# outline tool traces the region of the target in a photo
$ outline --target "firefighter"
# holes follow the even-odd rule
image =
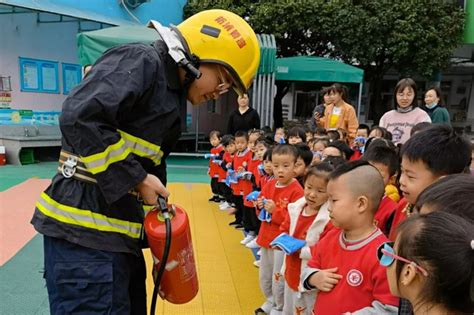
[[[180,108],[185,108],[187,100],[196,105],[211,99],[215,99],[232,88],[241,94],[246,92],[256,74],[260,57],[258,41],[252,28],[239,16],[225,10],[208,10],[196,14],[175,27],[166,28],[153,20],[148,26],[157,30],[157,40],[153,45],[137,44],[126,44],[109,49],[98,59],[82,82],[72,90],[64,102],[60,122],[62,145],[58,170],[50,185],[40,196],[31,222],[36,230],[44,236],[45,276],[51,314],[146,314],[145,262],[142,253],[144,242],[143,223],[146,205],[155,205],[158,195],[168,197],[165,160],[180,135]]]

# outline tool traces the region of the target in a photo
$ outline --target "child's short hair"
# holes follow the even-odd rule
[[[321,127],[317,127],[314,133],[315,136],[326,136],[328,133],[325,128]]]
[[[407,158],[411,161],[422,161],[431,173],[438,176],[459,173],[463,172],[469,165],[471,158],[471,149],[469,141],[461,136],[457,135],[451,127],[446,125],[434,125],[416,134],[407,141],[401,148],[401,158]]]
[[[223,138],[221,136],[221,132],[217,130],[212,130],[209,134],[209,138],[212,138],[214,136],[218,138],[219,139]]]
[[[381,133],[381,138],[387,139],[388,140],[392,140],[392,136],[391,133],[389,133],[387,129],[383,127],[379,126],[373,126],[371,129],[369,134],[373,131],[375,130]]]
[[[272,157],[273,147],[269,147],[265,152],[263,156],[263,161],[271,161],[272,159]]]
[[[347,185],[355,194],[366,196],[371,202],[372,207],[371,212],[375,213],[384,194],[384,184],[383,179],[378,170],[366,161],[362,160],[356,160],[339,165],[329,176],[329,180],[335,180],[344,175],[350,174]]]
[[[301,127],[295,126],[290,129],[287,134],[287,139],[289,139],[291,137],[300,137],[304,143],[305,141],[306,143],[306,134],[305,129]]]
[[[329,140],[330,142],[338,140],[340,140],[340,135],[338,131],[336,130],[329,130],[328,132],[327,130],[327,134],[329,138]]]
[[[418,211],[424,206],[429,206],[430,212],[437,211],[444,211],[458,215],[474,223],[474,176],[467,174],[454,174],[442,178],[426,188],[418,197],[415,207]]]
[[[419,297],[421,302],[441,304],[449,310],[458,313],[472,313],[474,306],[473,298],[474,254],[473,244],[474,234],[474,225],[460,217],[443,211],[438,211],[424,215],[415,215],[402,222],[398,228],[399,234],[397,255],[421,265],[429,272]],[[404,263],[396,260],[396,275],[399,280]]]
[[[230,135],[224,135],[222,138],[222,145],[225,147],[233,143],[235,143],[235,139],[234,136]]]
[[[304,178],[304,183],[311,176],[315,176],[321,178],[323,178],[326,182],[330,179],[329,178],[330,173],[334,171],[338,166],[344,164],[345,162],[344,158],[338,157],[334,157],[330,156],[320,163],[317,164],[308,168],[308,170]]]
[[[258,134],[259,137],[264,135],[264,131],[259,129],[253,128],[254,129],[250,129],[248,132],[248,135],[249,137],[254,134]]]
[[[240,130],[236,132],[234,137],[236,138],[240,137],[238,138],[242,137],[246,139],[248,141],[249,136],[247,132]]]
[[[370,129],[368,125],[364,124],[359,124],[358,128],[356,129],[362,129],[367,131],[367,135],[369,135],[370,131]]]
[[[370,162],[379,163],[384,165],[388,167],[390,177],[394,175],[398,172],[399,168],[399,158],[395,150],[388,147],[382,146],[371,146],[370,149],[365,152],[362,158],[366,161]]]
[[[298,157],[296,158],[301,158],[303,161],[306,167],[308,167],[311,163],[313,158],[313,154],[308,145],[304,143],[299,143],[294,145],[296,148],[298,152]]]
[[[272,137],[266,136],[261,136],[256,140],[256,144],[260,144],[264,145],[267,149],[275,145],[275,143]]]
[[[428,128],[431,126],[432,126],[432,124],[428,122],[420,122],[413,126],[413,127],[410,132],[410,136],[412,136],[418,132],[419,132]]]
[[[279,144],[274,147],[272,151],[272,157],[276,155],[288,155],[293,157],[295,162],[298,156],[298,151],[295,146],[287,144]]]
[[[328,147],[334,147],[338,149],[342,154],[341,155],[345,157],[346,160],[349,160],[353,153],[353,150],[349,147],[347,143],[341,140],[337,140],[330,143],[329,143]]]
[[[398,153],[397,147],[393,143],[393,142],[384,138],[368,138],[364,147],[366,153],[369,149],[369,147],[381,146],[390,148],[390,149],[394,150]]]

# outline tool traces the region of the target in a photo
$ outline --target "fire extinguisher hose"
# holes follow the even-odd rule
[[[150,310],[150,314],[153,315],[155,314],[155,311],[158,293],[160,285],[161,279],[165,271],[166,266],[169,254],[171,243],[172,231],[170,218],[168,210],[166,205],[166,201],[159,196],[159,204],[162,204],[161,209],[164,219],[165,217],[166,235],[165,246],[159,269],[154,283],[154,290],[153,290],[151,306]]]

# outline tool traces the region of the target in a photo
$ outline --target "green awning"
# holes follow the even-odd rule
[[[82,65],[92,64],[101,56],[103,52],[112,47],[117,45],[129,43],[138,43],[136,42],[150,44],[159,38],[157,32],[153,29],[148,28],[145,26],[121,26],[117,27],[113,27],[87,32],[82,32],[77,35],[77,40],[79,60]]]
[[[276,80],[289,81],[306,81],[333,82],[360,83],[363,81],[364,70],[358,68],[341,62],[326,58],[307,56],[299,56],[295,57],[279,58],[276,61],[277,69],[276,76]]]

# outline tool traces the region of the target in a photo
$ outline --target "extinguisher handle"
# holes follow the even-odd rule
[[[159,195],[157,200],[159,207],[162,212],[167,212],[169,211],[167,201],[164,197],[160,196]]]

